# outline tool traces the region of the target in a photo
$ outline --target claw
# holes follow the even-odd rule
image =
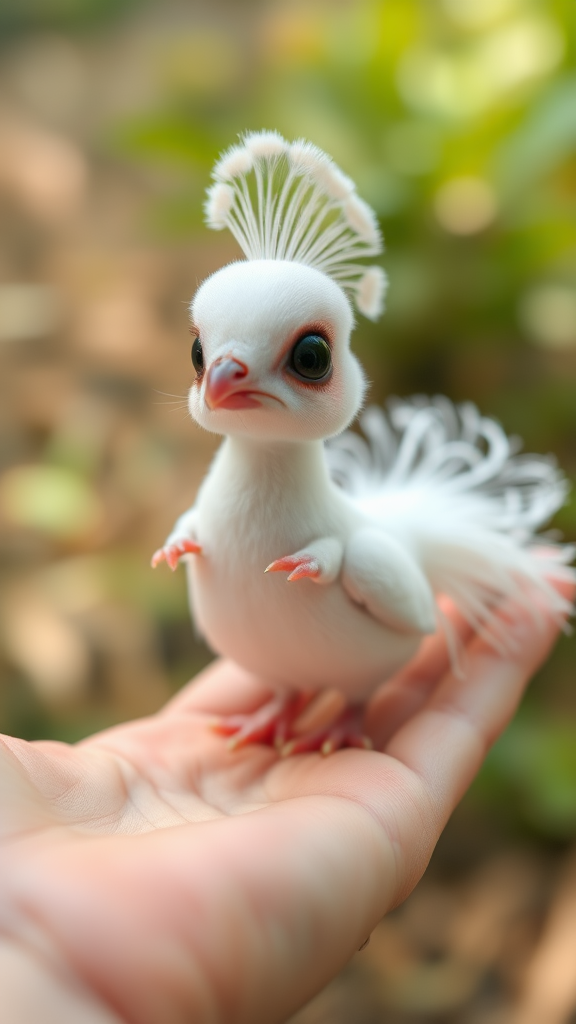
[[[302,692],[295,697],[285,708],[281,714],[277,717],[274,732],[274,745],[278,751],[282,750],[292,733],[294,722],[300,718],[302,713],[313,700],[313,694]]]
[[[328,734],[327,729],[322,729],[291,739],[282,746],[279,751],[282,758],[286,758],[298,754],[312,752],[318,752],[327,738]]]
[[[230,737],[227,747],[231,750],[237,750],[252,743],[261,743],[280,749],[284,747],[290,735],[293,721],[301,714],[312,699],[312,694],[303,692],[295,695],[280,695],[272,698],[253,712],[244,714],[225,716],[215,721],[212,727],[214,731],[220,735]]]
[[[165,554],[164,549],[160,548],[153,555],[151,559],[151,567],[154,568],[165,558]]]
[[[311,556],[303,556],[293,555],[283,557],[272,562],[265,570],[265,572],[278,572],[282,571],[289,572],[288,581],[294,581],[305,577],[312,578],[317,578],[320,574],[320,566],[318,560]]]
[[[327,756],[346,747],[353,747],[366,750],[373,749],[372,741],[362,732],[362,708],[353,706],[343,710],[332,723],[320,728],[288,740],[280,749],[280,756],[284,758],[297,754],[312,752],[318,752],[323,756]]]
[[[324,757],[340,749],[352,747],[367,750],[373,750],[372,741],[363,733],[362,726],[363,715],[361,708],[352,706],[344,711],[339,718],[327,732],[326,738],[320,747],[320,752]]]
[[[170,546],[166,551],[165,558],[166,562],[170,568],[174,572],[176,569],[178,564],[180,553],[177,546]]]
[[[167,545],[157,550],[152,557],[151,561],[151,565],[154,569],[164,559],[173,572],[176,569],[180,558],[185,554],[199,554],[203,551],[201,547],[197,542],[186,539],[176,543]]]
[[[348,732],[344,730],[334,730],[334,732],[330,733],[320,747],[320,752],[323,756],[327,756],[340,749],[347,748],[354,748],[366,750],[372,750],[373,746],[372,741],[366,736]]]

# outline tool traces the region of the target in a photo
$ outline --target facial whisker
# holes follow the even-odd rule
[[[178,395],[161,391],[161,390],[154,388],[153,391],[158,394],[161,395],[172,398],[181,399],[185,400],[187,395]]]
[[[161,401],[151,403],[156,405],[171,406],[169,405],[176,406],[181,406],[179,407],[187,406],[187,399],[178,399],[173,401]]]

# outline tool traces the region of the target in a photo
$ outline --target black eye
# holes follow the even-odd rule
[[[204,366],[203,352],[199,337],[196,337],[193,342],[192,346],[191,355],[192,362],[197,374],[199,375],[203,372]]]
[[[309,334],[298,340],[294,346],[290,355],[289,364],[290,369],[298,376],[304,379],[312,381],[319,381],[326,377],[332,367],[330,346],[321,335]]]

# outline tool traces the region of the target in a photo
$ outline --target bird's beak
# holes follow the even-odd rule
[[[211,411],[217,408],[238,408],[255,407],[260,404],[250,397],[250,389],[246,387],[246,380],[248,376],[249,370],[246,364],[231,356],[224,356],[214,361],[207,370],[205,389],[205,403]]]

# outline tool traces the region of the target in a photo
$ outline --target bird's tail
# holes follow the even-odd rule
[[[449,596],[467,620],[499,650],[508,651],[513,645],[513,633],[507,625],[505,609],[526,608],[537,624],[549,613],[564,621],[571,610],[571,602],[558,591],[558,583],[576,584],[576,571],[569,565],[576,550],[559,542],[556,535],[537,533],[566,501],[569,485],[552,457],[521,454],[519,439],[507,436],[497,422],[482,416],[472,403],[456,407],[444,397],[429,399],[419,396],[408,401],[391,400],[386,412],[376,407],[367,409],[360,420],[365,439],[350,431],[329,442],[326,450],[333,478],[364,513],[407,545],[420,561],[436,594]]]

